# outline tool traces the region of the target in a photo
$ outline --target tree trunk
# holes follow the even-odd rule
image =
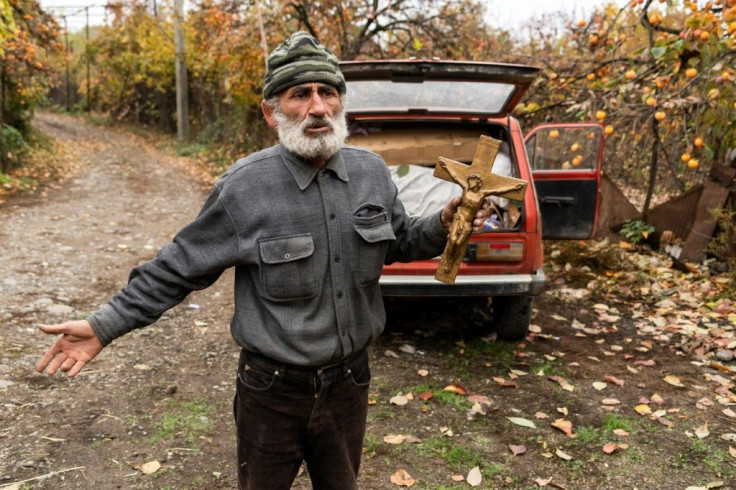
[[[645,221],[651,203],[651,199],[655,188],[658,163],[658,143],[659,139],[658,130],[658,122],[656,118],[652,116],[652,131],[653,135],[652,154],[650,169],[649,181],[645,200],[642,212]]]

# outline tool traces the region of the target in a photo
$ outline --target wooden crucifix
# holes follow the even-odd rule
[[[448,240],[435,276],[437,280],[447,284],[453,284],[466,250],[472,228],[472,223],[485,198],[489,195],[493,195],[512,200],[522,200],[528,183],[520,179],[498,175],[491,172],[501,141],[481,135],[471,166],[439,156],[440,164],[435,167],[434,176],[441,179],[457,183],[463,188],[462,201],[455,214],[448,235]]]

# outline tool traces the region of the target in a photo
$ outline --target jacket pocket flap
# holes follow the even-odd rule
[[[263,239],[259,241],[260,252],[261,258],[264,263],[271,264],[285,263],[301,259],[310,256],[314,251],[314,246],[311,234],[304,234],[285,237]]]
[[[374,243],[382,241],[392,240],[396,238],[392,228],[391,223],[384,218],[382,221],[372,220],[368,222],[356,218],[355,227],[356,232],[368,243]]]

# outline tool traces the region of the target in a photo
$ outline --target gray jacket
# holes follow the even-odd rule
[[[88,319],[104,345],[132,330],[153,323],[167,310],[179,303],[193,290],[203,289],[214,283],[225,269],[235,266],[235,302],[230,331],[239,346],[279,361],[306,366],[318,366],[336,362],[369,345],[384,329],[385,314],[378,282],[383,264],[435,257],[442,252],[447,234],[437,214],[423,218],[407,216],[385,164],[379,156],[363,149],[347,146],[331,158],[324,170],[319,171],[279,145],[238,160],[219,180],[197,218],[185,228],[153,260],[132,270],[128,286]]]

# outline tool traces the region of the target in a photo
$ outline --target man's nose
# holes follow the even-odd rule
[[[318,91],[314,90],[311,95],[309,110],[309,114],[318,117],[322,117],[327,114],[327,106]]]

